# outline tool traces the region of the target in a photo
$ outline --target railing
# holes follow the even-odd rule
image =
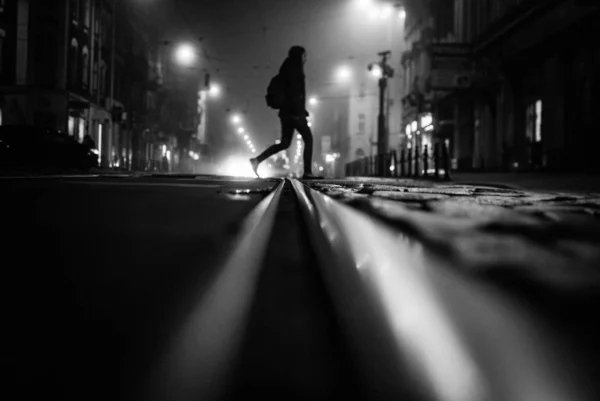
[[[438,143],[433,146],[433,150],[426,145],[421,149],[419,146],[411,149],[402,147],[399,151],[393,150],[387,153],[362,158],[346,164],[345,171],[347,177],[379,177],[402,178],[432,178],[444,180],[451,180],[449,151],[446,143]]]

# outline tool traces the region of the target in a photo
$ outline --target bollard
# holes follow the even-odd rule
[[[440,178],[440,173],[439,175],[440,169],[440,143],[436,143],[434,146],[434,160],[435,178],[438,179]]]
[[[450,167],[451,169],[450,163],[449,152],[448,147],[445,142],[442,146],[442,154],[444,170],[444,180],[449,181],[451,180]]]
[[[427,177],[429,176],[428,172],[429,168],[429,156],[428,145],[424,145],[423,159],[424,165],[424,176]]]
[[[420,169],[419,165],[420,157],[420,149],[418,145],[415,148],[415,158],[414,156],[415,166],[414,177],[419,177],[420,175]]]
[[[401,149],[400,154],[400,175],[401,177],[405,177],[406,170],[405,167],[405,161],[406,163],[405,156],[405,149]]]
[[[407,152],[408,152],[407,169],[407,177],[411,177],[413,173],[413,165],[412,161],[413,155],[413,151],[412,149],[408,149]]]

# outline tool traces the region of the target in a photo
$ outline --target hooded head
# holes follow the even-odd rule
[[[306,59],[306,50],[304,47],[300,46],[292,46],[289,51],[288,54],[288,58],[295,62],[297,62],[301,63],[301,65],[305,63]]]

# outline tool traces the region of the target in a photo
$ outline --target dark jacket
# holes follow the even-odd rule
[[[306,99],[305,82],[305,77],[301,60],[294,60],[288,57],[281,66],[279,73],[283,83],[285,97],[279,113],[279,117],[304,117],[308,116],[305,106]]]

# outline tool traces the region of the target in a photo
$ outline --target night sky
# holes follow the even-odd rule
[[[165,40],[189,40],[198,42],[202,38],[201,68],[211,72],[212,81],[221,85],[225,91],[220,99],[211,101],[209,112],[209,130],[219,134],[223,146],[232,149],[238,144],[244,149],[228,122],[227,110],[245,113],[245,124],[259,150],[271,143],[279,137],[279,123],[276,113],[265,105],[264,98],[269,80],[277,71],[285,57],[290,46],[298,44],[307,48],[309,58],[306,67],[308,96],[314,95],[322,100],[319,109],[325,111],[327,99],[336,99],[345,96],[348,86],[368,77],[367,64],[378,60],[377,52],[390,49],[389,40],[393,38],[392,50],[400,49],[401,24],[398,19],[392,24],[371,17],[366,9],[360,8],[356,0],[173,0],[133,0],[142,3],[151,2],[162,18],[162,35]],[[344,63],[354,68],[354,79],[343,88],[335,79],[335,69]],[[316,110],[314,132],[317,139],[331,122],[326,113],[319,114]],[[378,88],[373,79],[366,92],[375,94]],[[397,65],[401,51],[394,51],[392,62]]]

